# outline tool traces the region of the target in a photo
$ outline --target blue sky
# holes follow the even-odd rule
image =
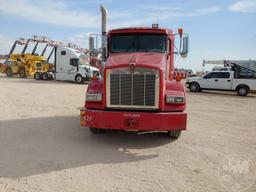
[[[19,37],[24,37],[28,38],[33,35],[43,35],[55,40],[75,43],[85,48],[88,47],[88,34],[100,31],[100,17],[99,4],[105,5],[108,10],[109,16],[109,29],[116,28],[134,26],[150,26],[158,21],[160,26],[170,28],[175,31],[181,26],[190,36],[190,52],[188,58],[182,59],[176,55],[176,67],[190,68],[198,70],[202,70],[202,59],[256,59],[256,0],[211,0],[207,1],[203,0],[132,0],[128,1],[118,0],[57,0],[53,1],[49,0],[40,1],[24,0],[0,0],[0,22],[1,26],[0,35],[0,54],[5,54],[9,51],[14,40]]]

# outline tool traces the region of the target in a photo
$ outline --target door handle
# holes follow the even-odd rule
[[[231,80],[226,80],[229,82],[231,82]]]
[[[216,83],[218,80],[219,79],[215,79]]]

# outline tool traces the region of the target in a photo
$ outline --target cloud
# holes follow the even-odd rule
[[[90,9],[83,11],[80,8],[80,11],[74,7],[72,7],[72,2],[68,1],[57,1],[59,0],[51,1],[47,0],[43,1],[37,1],[33,2],[29,0],[0,0],[0,14],[10,15],[32,21],[38,23],[42,23],[62,26],[80,28],[84,28],[91,29],[95,30],[100,28],[100,12],[89,12]],[[156,10],[155,6],[145,5],[141,6],[139,5],[129,10],[123,8],[119,10],[109,10],[109,28],[136,26],[142,26],[150,23],[156,19]],[[217,7],[208,7],[200,9],[190,10],[185,10],[180,7],[173,7],[161,5],[158,9],[161,14],[159,16],[159,20],[167,20],[174,17],[192,17],[210,14],[217,12],[220,9]]]
[[[95,23],[99,23],[100,19],[99,14],[88,14],[90,13],[76,11],[75,9],[69,10],[67,6],[63,3],[58,2],[54,1],[48,2],[50,1],[45,1],[37,4],[31,2],[27,0],[11,0],[13,1],[0,0],[0,13],[3,14],[10,15],[26,19],[35,22],[65,26],[85,28],[95,28]]]
[[[0,54],[8,54],[10,50],[13,43],[14,43],[14,39],[11,38],[7,36],[0,34],[0,46],[1,44],[0,49]]]
[[[217,12],[221,9],[220,8],[216,6],[200,8],[196,9],[185,10],[180,7],[169,7],[166,5],[162,5],[157,8],[149,5],[150,6],[138,6],[139,8],[143,10],[150,15],[155,16],[157,15],[157,11],[161,14],[161,18],[167,18],[167,19],[175,17],[195,17],[212,14]]]
[[[73,43],[80,46],[84,48],[87,47],[88,47],[88,43],[89,35],[93,33],[94,32],[88,32],[86,33],[79,33],[75,34],[72,36],[68,38],[69,42]]]
[[[229,10],[236,12],[249,13],[256,13],[256,1],[254,0],[241,0],[233,4],[229,7]]]

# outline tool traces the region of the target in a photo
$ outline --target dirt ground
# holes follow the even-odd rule
[[[220,192],[229,191],[221,185],[219,178],[219,168],[223,159],[233,154],[243,155],[256,163],[256,95],[251,95],[247,97],[240,97],[233,93],[218,93],[208,92],[193,94],[188,92],[188,129],[182,133],[181,138],[177,140],[172,140],[159,133],[141,134],[136,133],[92,135],[87,128],[81,128],[79,124],[79,108],[83,105],[86,85],[80,85],[66,82],[44,81],[37,81],[30,79],[8,78],[0,75],[0,192],[10,191],[29,192],[53,192],[104,191],[108,192],[123,191],[148,192],[173,191],[200,192],[213,191]],[[256,192],[256,183],[246,191]]]

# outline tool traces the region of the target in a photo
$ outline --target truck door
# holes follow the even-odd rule
[[[66,80],[73,81],[74,81],[75,77],[75,76],[77,73],[79,66],[79,59],[77,58],[70,58],[69,61],[69,67],[67,71],[67,73],[68,79]]]
[[[231,75],[230,77],[230,72],[218,72],[217,75],[216,81],[217,79],[216,85],[216,89],[224,90],[228,90],[231,89],[232,84]]]
[[[200,82],[200,86],[201,88],[210,89],[217,89],[218,85],[217,87],[217,72],[211,72],[207,74],[206,74]]]

